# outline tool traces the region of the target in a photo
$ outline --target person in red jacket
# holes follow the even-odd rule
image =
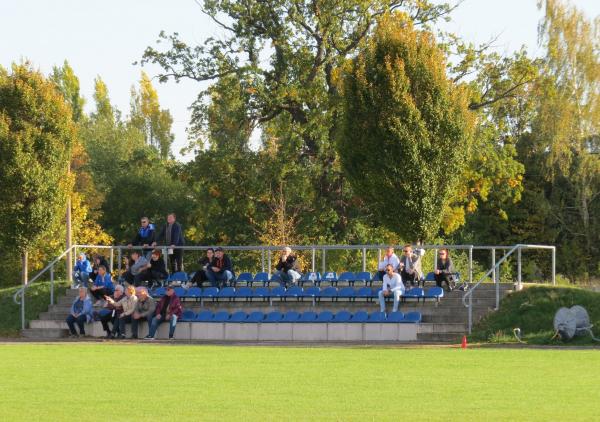
[[[172,286],[167,287],[166,295],[161,298],[156,307],[154,315],[150,324],[149,334],[144,338],[147,340],[154,340],[156,331],[161,323],[168,322],[170,327],[169,330],[169,340],[173,339],[177,321],[182,315],[183,309],[180,300],[174,291]]]

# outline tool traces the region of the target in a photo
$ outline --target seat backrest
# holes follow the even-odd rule
[[[408,322],[412,322],[417,323],[421,321],[422,317],[420,312],[414,311],[413,312],[409,312],[404,315],[404,320]]]
[[[187,296],[190,297],[200,297],[202,291],[201,288],[197,287],[192,287],[187,290]]]
[[[369,287],[362,287],[357,291],[356,296],[361,297],[371,297],[372,293],[372,289]]]
[[[352,316],[352,314],[348,311],[342,310],[335,314],[334,318],[333,319],[334,322],[349,322]]]
[[[422,288],[414,287],[415,288],[411,288],[408,292],[405,293],[406,296],[410,296],[419,297],[424,296],[424,292]]]
[[[250,313],[246,321],[249,322],[260,322],[264,320],[265,316],[263,313],[264,312],[256,311],[255,311]]]
[[[388,315],[386,320],[388,321],[386,322],[399,322],[403,320],[404,319],[404,315],[402,312],[398,311],[397,311],[389,314]]]
[[[196,314],[191,310],[185,310],[182,315],[182,320],[187,321],[192,321],[196,319]]]
[[[425,276],[424,281],[435,281],[435,274],[434,272],[430,272]]]
[[[269,274],[266,272],[258,272],[254,277],[253,281],[258,282],[264,282],[269,281]]]
[[[370,272],[357,272],[355,275],[355,279],[358,280],[363,280],[368,282],[372,280],[372,276]]]
[[[385,320],[385,314],[379,311],[375,311],[377,312],[372,312],[369,316],[369,322],[384,322]]]
[[[231,297],[235,295],[235,289],[232,287],[225,287],[221,289],[218,294],[219,297]]]
[[[345,287],[341,289],[340,290],[338,294],[339,297],[355,297],[356,295],[355,289],[352,287]]]
[[[255,289],[253,293],[254,297],[269,297],[270,295],[270,289],[267,287],[259,287]]]
[[[288,311],[283,315],[282,322],[297,322],[300,316],[300,315],[298,312],[294,311]]]
[[[181,287],[175,287],[174,290],[175,294],[179,297],[182,298],[187,296],[187,291],[185,288]]]
[[[317,322],[331,322],[333,319],[333,313],[330,311],[321,311],[317,316]]]
[[[210,321],[212,320],[214,315],[212,311],[205,310],[198,313],[195,320],[197,321],[206,322]]]
[[[254,293],[252,289],[248,287],[240,287],[235,290],[235,296],[240,297],[246,297],[244,298],[253,297],[254,295]]]
[[[176,272],[170,275],[168,279],[168,281],[179,281],[186,282],[188,281],[188,277],[187,273],[180,271],[181,272]]]
[[[219,291],[220,290],[216,287],[208,287],[202,289],[202,296],[205,297],[213,297],[218,295]]]
[[[355,313],[354,314],[351,319],[352,322],[366,322],[368,319],[368,313],[365,311],[359,311]]]
[[[307,296],[311,297],[318,296],[320,292],[320,288],[315,286],[311,286],[313,287],[308,287],[308,288],[304,290],[304,295]]]
[[[299,320],[301,322],[314,322],[317,318],[317,313],[312,311],[306,311],[301,314]]]
[[[327,287],[320,291],[320,296],[328,297],[332,297],[337,296],[338,293],[337,288],[333,287]]]
[[[286,296],[302,296],[304,291],[302,290],[304,289],[298,286],[293,286],[289,288],[285,291]]]
[[[247,315],[246,312],[242,311],[237,311],[231,315],[230,321],[235,322],[241,322],[245,321],[248,317],[248,313]]]
[[[321,279],[321,276],[319,272],[309,272],[306,274],[304,279],[307,281],[313,281],[313,282],[322,280]]]
[[[218,311],[218,312],[214,314],[213,321],[218,322],[223,322],[228,321],[230,317],[229,312],[225,311]]]
[[[283,287],[279,286],[274,288],[273,288],[270,293],[270,295],[276,297],[283,296],[285,293],[285,288]]]
[[[271,311],[273,312],[268,313],[265,318],[265,322],[280,322],[283,316],[281,312],[275,311]]]
[[[337,280],[337,276],[336,272],[325,272],[322,276],[322,280],[324,281]]]
[[[338,279],[340,281],[351,281],[355,280],[355,274],[352,272],[347,272],[347,271],[341,273]]]
[[[439,287],[435,286],[437,287],[432,287],[427,290],[426,296],[431,297],[443,297],[444,295],[444,293],[443,288]]]
[[[237,276],[236,281],[241,282],[245,282],[252,281],[253,279],[253,277],[252,273],[248,272],[242,272]]]
[[[164,287],[160,287],[156,289],[155,289],[152,295],[154,297],[160,297],[165,295],[166,293],[166,288]]]

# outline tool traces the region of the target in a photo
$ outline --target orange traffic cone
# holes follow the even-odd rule
[[[462,349],[466,349],[467,347],[467,339],[466,335],[463,335],[462,339],[461,346]]]

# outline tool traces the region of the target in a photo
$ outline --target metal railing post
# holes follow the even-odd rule
[[[120,277],[121,273],[122,265],[122,251],[120,247],[118,247],[118,261],[117,266],[118,270],[118,274],[117,278]]]
[[[261,247],[261,272],[265,272],[265,251],[264,247]]]
[[[437,267],[438,249],[434,249],[434,255],[433,268],[433,272],[435,272],[437,268]]]
[[[268,253],[268,272],[269,280],[271,276],[272,260],[272,252],[269,248]]]
[[[552,250],[552,284],[555,285],[556,285],[556,247],[553,247]]]
[[[492,274],[493,283],[495,284],[496,298],[496,303],[495,310],[499,310],[500,292],[500,288],[499,290],[500,284],[498,278],[497,280],[496,265],[496,253],[495,248],[492,248],[492,267],[494,270]]]
[[[50,269],[50,304],[53,305],[54,303],[54,267],[53,265]]]
[[[473,281],[473,245],[470,245],[469,250],[469,285],[471,285]]]
[[[326,264],[326,250],[324,249],[322,249],[322,273],[325,273],[327,271]]]
[[[21,296],[21,324],[23,331],[25,328],[25,289],[23,289]]]
[[[521,256],[522,258],[521,251],[521,247],[519,246],[517,250],[517,273],[518,271],[517,278],[517,283],[518,287],[517,290],[521,290],[522,288],[522,265]]]
[[[473,294],[469,295],[469,299],[468,316],[468,333],[471,334],[472,332],[472,295]]]
[[[314,272],[315,272],[316,258],[316,249],[314,248],[312,248],[312,260],[311,271]]]
[[[363,248],[362,251],[362,271],[365,272],[366,272],[366,248]]]
[[[109,264],[110,268],[109,271],[112,275],[112,273],[114,266],[114,248],[111,247],[110,250],[110,259]]]

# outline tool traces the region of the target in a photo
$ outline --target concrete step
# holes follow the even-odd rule
[[[65,328],[55,326],[51,328],[30,328],[21,330],[21,335],[26,338],[51,339],[64,338],[68,336],[69,330]]]
[[[464,323],[431,323],[423,322],[419,324],[418,333],[454,333],[452,334],[461,333],[465,333],[467,330],[467,325]]]
[[[449,343],[453,343],[460,344],[462,337],[465,333],[463,332],[439,332],[437,333],[417,333],[417,341],[422,342],[432,342]]]

